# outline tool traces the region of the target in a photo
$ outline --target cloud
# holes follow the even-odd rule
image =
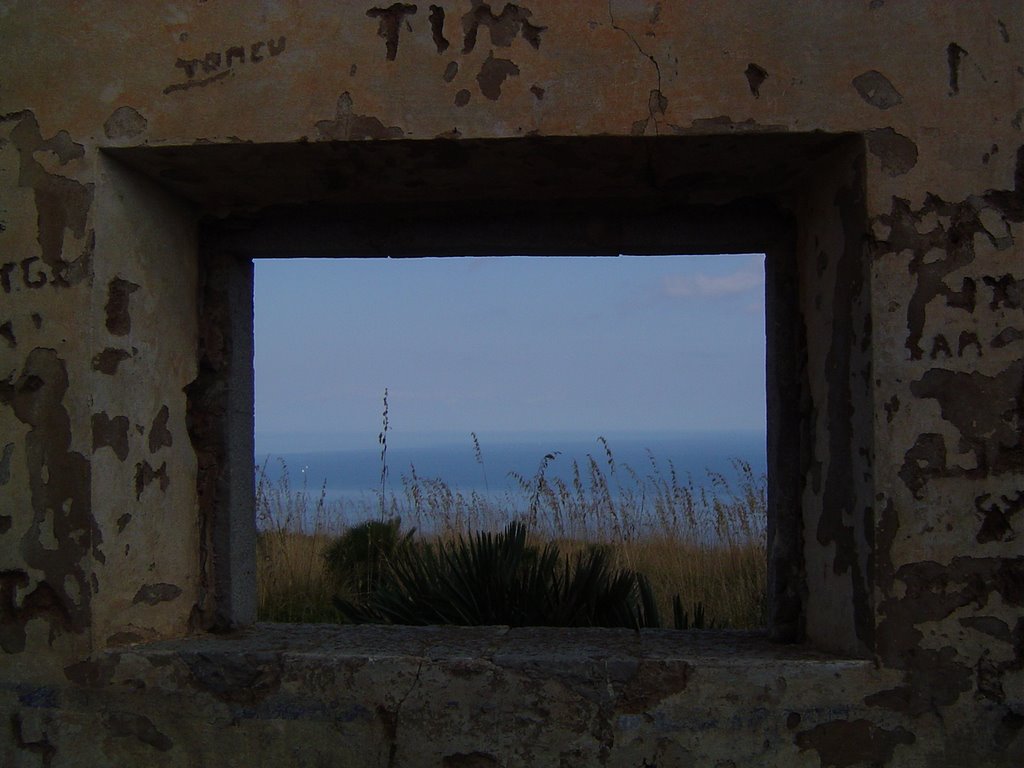
[[[665,295],[672,298],[705,297],[710,298],[726,296],[746,292],[753,289],[763,287],[764,277],[762,270],[744,269],[724,275],[711,275],[702,273],[694,275],[666,275],[662,281],[662,289]]]

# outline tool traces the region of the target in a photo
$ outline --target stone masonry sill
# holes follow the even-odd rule
[[[563,755],[562,765],[640,765],[649,757],[689,756],[699,764],[715,765],[712,755],[729,754],[737,765],[759,764],[768,744],[787,744],[795,759],[818,725],[865,720],[873,715],[864,698],[881,684],[893,686],[898,679],[869,660],[834,657],[798,646],[773,644],[760,632],[478,627],[473,628],[260,624],[242,631],[111,648],[65,670],[71,684],[46,695],[86,727],[105,728],[114,734],[114,747],[136,740],[170,750],[172,745],[204,745],[198,754],[234,765],[258,743],[279,750],[258,764],[440,766],[531,765],[538,755]]]
[[[683,631],[660,629],[635,631],[626,629],[483,626],[479,627],[432,626],[426,627],[398,626],[263,623],[233,633],[200,635],[110,650],[115,653],[128,652],[148,657],[205,655],[270,656],[308,660],[319,657],[380,662],[390,659],[414,659],[440,663],[470,660],[488,661],[501,666],[510,661],[529,662],[531,666],[559,671],[569,664],[609,661],[633,661],[682,662],[701,667],[734,667],[769,665],[780,669],[796,665],[838,669],[874,667],[868,660],[830,655],[804,646],[771,642],[762,631],[703,630]]]

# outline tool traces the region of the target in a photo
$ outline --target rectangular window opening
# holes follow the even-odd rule
[[[258,599],[260,620],[303,622],[372,619],[435,623],[456,615],[481,624],[506,624],[541,614],[539,598],[484,601],[487,563],[471,562],[462,581],[479,587],[395,603],[396,591],[420,581],[457,581],[438,561],[437,541],[443,541],[455,563],[454,536],[505,532],[510,524],[524,524],[533,552],[471,550],[460,561],[492,557],[507,577],[517,568],[537,574],[540,548],[550,544],[579,569],[606,556],[610,567],[643,574],[657,609],[652,610],[639,581],[624,604],[639,623],[667,627],[761,628],[768,625],[768,423],[774,386],[766,378],[766,271],[763,253],[697,256],[357,258],[255,260],[255,437]],[[608,610],[577,623],[631,620],[610,608],[611,584],[600,600]],[[587,601],[569,590],[562,567],[550,569],[566,600]],[[551,622],[566,621],[564,602],[553,608]],[[407,578],[399,584],[389,573],[398,564]],[[422,555],[423,541],[432,541],[432,555]]]
[[[583,257],[647,254],[763,252],[764,256],[767,541],[766,637],[800,644],[819,651],[869,657],[875,650],[874,530],[877,497],[873,467],[875,441],[870,260],[865,257],[865,142],[859,134],[732,132],[718,135],[658,137],[533,137],[518,139],[414,140],[105,148],[103,154],[142,176],[112,175],[130,196],[146,191],[134,182],[149,178],[198,216],[195,239],[180,243],[182,265],[198,278],[196,303],[180,302],[180,322],[197,323],[196,376],[185,387],[185,417],[196,460],[197,598],[189,625],[210,632],[250,626],[256,619],[256,527],[254,523],[253,262],[261,259],[311,257],[349,258],[573,255]],[[459,431],[478,431],[489,480],[502,474],[486,431],[474,424]],[[392,400],[397,438],[401,411],[408,405],[396,390]],[[378,433],[380,391],[373,394],[371,437]],[[391,479],[399,481],[405,466],[391,461]],[[624,447],[616,437],[611,448],[620,456]]]

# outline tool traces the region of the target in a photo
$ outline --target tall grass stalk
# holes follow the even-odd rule
[[[386,513],[386,484],[388,476],[387,451],[387,437],[389,424],[388,401],[388,389],[384,388],[383,398],[382,427],[378,437],[378,441],[381,447],[380,459],[381,463],[380,488],[380,519],[384,520]]]

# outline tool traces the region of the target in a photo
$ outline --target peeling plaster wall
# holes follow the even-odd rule
[[[188,206],[113,160],[102,158],[97,231],[98,249],[110,256],[94,264],[92,374],[92,510],[105,545],[105,557],[93,565],[97,581],[110,596],[96,603],[92,625],[94,640],[100,647],[179,634],[186,631],[199,599],[199,527],[196,496],[197,458],[186,429],[185,388],[197,375],[198,298],[196,217]]]
[[[175,2],[145,9],[101,0],[85,4],[14,2],[0,6],[0,649],[0,762],[6,764],[195,763],[257,749],[280,756],[336,727],[331,702],[353,696],[346,728],[362,762],[383,764],[672,763],[815,765],[1016,765],[1024,761],[1024,564],[1019,535],[1024,507],[1024,9],[1018,2],[663,2],[626,0],[505,4],[471,0],[375,4]],[[453,720],[412,716],[412,702],[474,675],[416,642],[377,663],[358,643],[346,665],[383,664],[381,676],[327,675],[323,653],[281,654],[290,641],[268,635],[224,650],[217,669],[196,668],[196,648],[117,650],[126,643],[180,636],[205,626],[215,583],[201,503],[203,448],[195,443],[184,390],[200,376],[200,352],[218,328],[200,326],[200,216],[258,215],[263,206],[331,195],[352,201],[383,178],[397,178],[396,202],[429,198],[430,180],[405,171],[420,161],[500,200],[502,176],[480,179],[437,143],[536,137],[541,165],[545,137],[693,137],[697,155],[702,137],[814,135],[859,134],[817,158],[801,195],[788,187],[772,198],[798,219],[797,271],[807,364],[800,409],[803,623],[810,646],[874,659],[837,670],[821,659],[782,663],[774,657],[725,667],[680,639],[670,682],[618,672],[551,681],[551,662],[520,665],[509,688],[495,683],[508,663],[478,652],[487,685],[466,692]],[[391,167],[312,174],[275,166],[287,148],[324,145],[345,160],[347,142],[406,142]],[[773,181],[742,170],[742,141],[719,155],[731,175],[688,176],[672,194],[712,203]],[[196,161],[205,145],[245,147],[245,167],[206,169]],[[150,170],[124,167],[100,149],[164,152]],[[189,713],[180,703],[197,685],[222,720]],[[234,742],[199,722],[248,723]],[[626,657],[608,647],[587,657],[602,670]],[[77,749],[83,729],[103,734],[86,752]],[[319,715],[294,704],[311,696],[325,701]],[[458,732],[464,746],[449,754],[438,745]],[[631,685],[659,694],[635,706]],[[492,694],[508,709],[486,709]],[[520,712],[515,729],[500,719]]]
[[[94,588],[92,558],[103,555],[101,537],[90,507],[90,391],[88,358],[81,353],[90,341],[91,274],[95,241],[91,211],[95,185],[90,179],[92,163],[84,145],[73,140],[64,129],[44,134],[31,111],[22,110],[0,116],[0,167],[4,184],[0,286],[4,343],[0,344],[0,430],[3,454],[0,558],[0,643],[5,653],[22,658],[26,677],[88,651]]]
[[[863,236],[864,206],[863,191],[864,157],[861,149],[844,147],[819,160],[816,177],[810,179],[797,206],[802,225],[798,246],[800,310],[802,314],[807,357],[801,450],[804,565],[807,583],[807,637],[819,647],[858,655],[873,649],[871,546],[873,530],[871,345],[872,336],[866,243]]]

